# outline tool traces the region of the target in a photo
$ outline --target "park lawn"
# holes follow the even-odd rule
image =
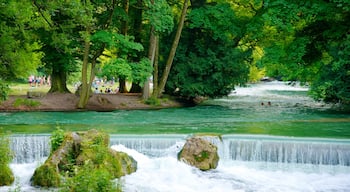
[[[10,82],[8,82],[10,90],[9,95],[12,96],[27,95],[27,92],[30,91],[41,92],[46,93],[49,91],[50,87],[51,86],[46,85],[36,86],[31,87],[28,83]],[[99,89],[101,89],[104,91],[105,88],[109,87],[113,90],[116,90],[118,86],[119,88],[119,83],[117,82],[112,85],[107,84],[104,86],[100,86]],[[74,86],[75,85],[68,84],[67,87],[72,93],[74,93],[76,89]],[[127,89],[130,89],[131,87],[132,82],[127,82]]]
[[[15,96],[22,95],[27,95],[28,90],[29,91],[42,92],[46,93],[49,91],[50,87],[51,86],[46,85],[36,86],[31,87],[28,83],[24,83],[10,82],[9,85],[10,90],[9,95]],[[72,92],[74,92],[75,89],[73,85],[68,85],[68,89]]]

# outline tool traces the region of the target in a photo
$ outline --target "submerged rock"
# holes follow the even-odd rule
[[[109,144],[110,139],[108,134],[95,130],[91,130],[86,132],[69,132],[65,134],[63,142],[58,149],[51,153],[49,157],[42,166],[36,169],[31,179],[31,185],[45,187],[56,187],[60,186],[62,176],[73,176],[78,172],[80,168],[87,164],[98,169],[106,169],[111,174],[113,178],[117,178],[135,172],[137,167],[137,163],[133,158],[122,152],[118,152],[110,149]]]
[[[184,146],[178,155],[178,159],[192,166],[196,167],[201,170],[205,171],[206,170],[214,169],[216,168],[218,164],[219,158],[217,151],[217,146],[216,146],[210,142],[200,137],[196,136],[197,137],[188,138]]]

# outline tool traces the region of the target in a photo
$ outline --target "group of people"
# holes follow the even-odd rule
[[[45,75],[43,76],[38,76],[30,75],[28,78],[28,82],[30,87],[36,87],[40,86],[45,85],[51,86],[51,77],[49,76],[46,77]]]
[[[119,92],[119,88],[117,88],[114,90],[110,87],[105,87],[104,89],[103,85],[101,89],[100,89],[97,87],[95,87],[95,89],[94,93],[98,94],[99,93],[117,93]]]
[[[93,80],[92,86],[94,89],[94,93],[117,93],[119,92],[119,88],[118,87],[114,89],[113,88],[113,87],[115,83],[114,77],[112,80],[108,81],[106,79],[100,78],[95,77],[94,82]]]

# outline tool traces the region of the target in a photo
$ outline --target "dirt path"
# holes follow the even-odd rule
[[[122,109],[124,110],[141,109],[152,109],[163,108],[180,107],[184,105],[179,102],[172,100],[163,100],[159,106],[148,105],[143,102],[140,94],[95,94],[90,98],[85,110],[100,111],[110,111]],[[27,96],[12,96],[7,100],[1,103],[0,107],[0,111],[78,111],[78,109],[76,108],[79,98],[73,94],[46,94],[46,95],[37,97],[29,98],[31,100],[40,102],[40,105],[35,107],[31,107],[23,105],[16,107],[15,108],[14,103],[18,98],[27,99]]]

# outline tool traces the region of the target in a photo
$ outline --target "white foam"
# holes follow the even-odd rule
[[[221,162],[219,166],[216,170],[204,172],[200,171],[181,162],[177,161],[176,156],[168,156],[164,157],[150,158],[133,150],[128,149],[120,145],[117,146],[112,146],[113,149],[126,152],[138,161],[138,168],[136,173],[126,176],[122,179],[123,187],[123,191],[130,192],[171,192],[175,191],[188,192],[213,192],[260,191],[277,191],[291,192],[302,191],[310,192],[319,191],[345,191],[350,188],[350,175],[348,167],[341,167],[340,170],[345,169],[345,171],[329,171],[336,167],[330,166],[324,166],[325,170],[315,165],[313,169],[304,169],[309,165],[296,165],[300,167],[295,170],[293,164],[280,169],[275,167],[273,163],[268,166],[261,166],[261,164],[233,161]]]

